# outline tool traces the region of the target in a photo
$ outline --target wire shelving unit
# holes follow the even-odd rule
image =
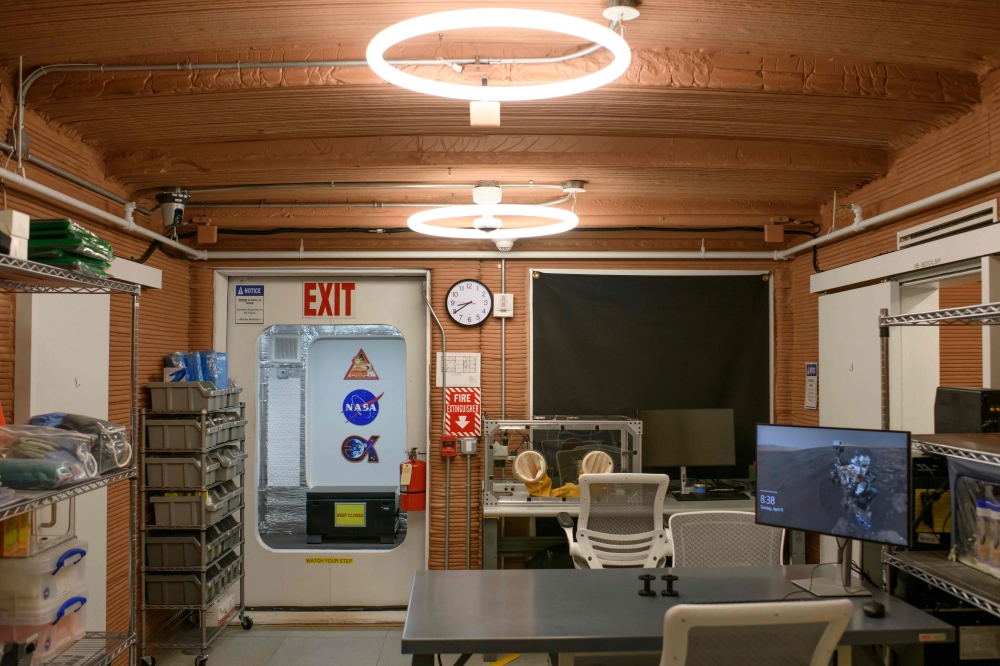
[[[135,447],[138,418],[138,330],[141,287],[135,284],[108,278],[96,278],[36,262],[0,255],[0,292],[36,294],[123,294],[131,297],[130,386],[129,438],[133,443],[133,455],[130,467],[115,470],[81,483],[48,491],[16,491],[13,501],[0,505],[0,520],[33,512],[55,503],[65,501],[120,481],[128,481],[130,510],[128,549],[129,628],[127,632],[87,632],[84,637],[72,643],[48,662],[48,666],[106,666],[120,655],[128,653],[130,666],[135,664],[136,628],[136,559],[137,473]]]
[[[925,551],[895,552],[884,548],[882,558],[884,564],[914,576],[978,608],[1000,617],[1000,580],[961,563],[950,561],[947,554],[941,551]],[[881,401],[883,429],[889,429],[889,362],[888,345],[890,328],[905,326],[984,326],[1000,324],[1000,302],[893,316],[884,309],[880,312],[879,323],[881,345],[882,383]],[[926,453],[1000,466],[1000,434],[940,434],[914,436],[911,443],[913,448]]]

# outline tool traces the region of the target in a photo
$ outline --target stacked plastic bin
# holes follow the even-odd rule
[[[34,664],[44,664],[51,660],[70,644],[85,637],[87,591],[85,577],[87,541],[73,538],[54,547],[29,557],[0,559],[0,643],[35,643]]]
[[[246,459],[244,405],[239,401],[241,388],[216,389],[211,382],[168,382],[148,384],[152,408],[143,412],[142,502],[145,512],[141,551],[143,558],[142,607],[144,634],[144,664],[154,666],[156,660],[148,652],[155,649],[181,649],[196,656],[196,666],[205,666],[210,645],[232,619],[238,617],[244,629],[251,629],[252,619],[244,613],[242,542],[244,494],[242,480]],[[159,629],[151,635],[147,615],[156,612]],[[231,608],[226,602],[239,582],[239,594]]]

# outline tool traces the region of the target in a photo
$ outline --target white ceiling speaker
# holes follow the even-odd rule
[[[389,27],[377,34],[368,45],[366,56],[369,66],[385,81],[412,91],[442,97],[470,101],[470,120],[475,124],[494,126],[499,125],[499,102],[539,100],[573,95],[598,88],[614,81],[624,74],[631,61],[631,50],[623,38],[611,29],[584,19],[552,12],[524,9],[476,8],[435,13],[406,20]],[[385,51],[406,40],[426,34],[439,34],[450,31],[477,28],[495,29],[502,28],[541,30],[567,35],[603,46],[613,55],[613,61],[598,70],[574,79],[533,85],[484,85],[489,82],[484,78],[481,85],[466,85],[428,79],[408,73],[389,64],[384,57]],[[614,6],[615,20],[625,19],[626,14],[637,16],[634,5],[623,4]]]

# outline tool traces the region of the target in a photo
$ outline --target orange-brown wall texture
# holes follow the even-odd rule
[[[931,132],[915,144],[890,156],[890,170],[886,177],[838,200],[838,205],[856,203],[863,205],[865,219],[1000,170],[1000,70],[983,81],[982,102],[974,111],[948,127]],[[779,367],[777,382],[782,392],[787,392],[787,422],[802,425],[819,425],[819,411],[804,409],[803,363],[818,360],[818,294],[809,293],[809,276],[814,274],[811,254],[803,253],[791,262],[790,306],[792,313],[792,353],[787,363]],[[910,217],[885,224],[821,247],[818,252],[819,268],[826,270],[873,257],[896,249],[896,235],[898,231],[1000,195],[1000,187],[994,187]],[[853,223],[851,211],[840,209],[837,214],[836,225],[838,229]],[[823,209],[824,234],[831,224],[831,207],[828,203]],[[819,410],[822,410],[822,368],[820,368]],[[970,381],[978,377],[967,372],[962,376]],[[950,347],[952,333],[948,333],[944,339]],[[959,296],[968,298],[966,286]],[[966,355],[966,368],[971,363]],[[981,373],[977,385],[981,384]]]
[[[803,364],[818,358],[817,296],[809,293],[809,277],[813,272],[812,257],[804,254],[790,262],[654,261],[507,262],[507,292],[515,294],[516,316],[507,323],[507,416],[527,416],[528,376],[528,269],[547,267],[733,269],[759,268],[773,270],[775,330],[775,418],[778,423],[817,425],[819,412],[803,409]],[[984,80],[982,104],[955,124],[932,132],[915,144],[892,155],[889,176],[839,200],[860,203],[869,217],[1000,168],[1000,74]],[[211,269],[209,265],[171,259],[157,253],[148,262],[163,271],[163,290],[144,290],[140,312],[140,384],[158,378],[163,354],[179,349],[202,349],[211,346],[212,324]],[[29,112],[28,125],[35,154],[123,195],[128,193],[105,174],[100,157],[74,137],[54,129]],[[819,267],[829,269],[895,249],[895,234],[898,230],[998,194],[999,188],[819,249]],[[126,487],[121,483],[109,492],[109,623],[110,628],[124,627],[125,575],[123,540],[127,532]],[[491,415],[500,415],[499,321],[475,330],[460,330],[446,321],[450,349],[483,352],[483,408]],[[392,265],[431,268],[434,304],[443,302],[445,290],[460,277],[478,277],[494,291],[500,290],[500,271],[496,260],[393,262],[314,262],[325,266]],[[129,308],[125,298],[113,297],[109,411],[112,420],[127,422]],[[443,472],[437,452],[440,430],[440,392],[431,390],[431,567],[443,567]],[[13,370],[13,298],[0,296],[0,401],[7,416],[11,415]],[[114,244],[117,255],[135,258],[145,250],[145,242],[71,214]],[[67,216],[71,213],[7,188],[7,205],[37,216]],[[33,168],[28,176],[112,212],[121,213],[117,206]],[[464,566],[464,500],[453,505],[451,567]],[[628,246],[628,241],[576,239],[564,249],[613,249]],[[11,103],[9,75],[0,77],[0,117],[10,117]],[[478,567],[481,550],[477,520],[472,542],[472,562]],[[312,248],[345,247],[341,241],[316,241]],[[473,465],[473,487],[477,487],[481,476],[481,460]],[[464,466],[457,466],[452,484],[463,486]],[[366,241],[358,247],[383,249],[388,243]],[[849,224],[847,211],[838,212],[837,227]],[[440,348],[441,340],[436,328],[432,328],[432,348]],[[829,227],[830,207],[826,206],[824,220]]]
[[[191,316],[188,263],[168,258],[158,252],[147,263],[163,271],[163,290],[144,290],[140,300],[139,384],[162,378],[162,355],[171,351],[190,348],[189,331]],[[130,512],[127,481],[110,486],[108,494],[107,626],[109,630],[128,630],[128,529]],[[95,152],[68,133],[56,131],[29,111],[25,124],[31,137],[31,153],[122,196],[128,196],[124,188],[105,176],[102,160]],[[130,390],[131,297],[114,294],[111,298],[109,392],[108,414],[111,421],[127,426],[129,422]],[[101,237],[111,242],[116,255],[128,258],[141,256],[148,245],[145,241],[80,217],[74,212],[6,185],[0,193],[4,206],[30,214],[34,218],[69,217],[82,222]],[[5,417],[10,423],[13,413],[13,381],[15,298],[13,294],[0,294],[0,399]],[[122,208],[86,190],[69,184],[29,165],[26,172],[30,178],[120,216]],[[0,117],[9,118],[13,106],[9,73],[0,71]],[[146,395],[140,390],[140,408],[145,406]]]

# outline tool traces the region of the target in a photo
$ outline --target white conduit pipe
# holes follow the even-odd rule
[[[0,174],[0,182],[9,183],[56,201],[100,219],[111,223],[129,232],[140,235],[182,252],[196,259],[207,259],[205,251],[197,250],[135,224],[131,217],[131,212],[127,212],[128,217],[119,217],[22,176],[9,171],[3,170]],[[131,206],[126,206],[127,211]]]
[[[852,225],[817,238],[776,253],[776,259],[787,259],[804,250],[827,243],[847,235],[857,233],[875,225],[897,219],[990,186],[1000,184],[1000,170],[993,173],[906,205],[868,219],[862,219],[861,207],[854,203],[855,221]]]
[[[211,260],[321,259],[351,260],[356,259],[408,259],[419,260],[442,259],[563,259],[567,260],[582,259],[641,260],[674,259],[743,259],[777,261],[777,251],[752,252],[698,251],[484,251],[297,251],[208,251],[204,259]]]

